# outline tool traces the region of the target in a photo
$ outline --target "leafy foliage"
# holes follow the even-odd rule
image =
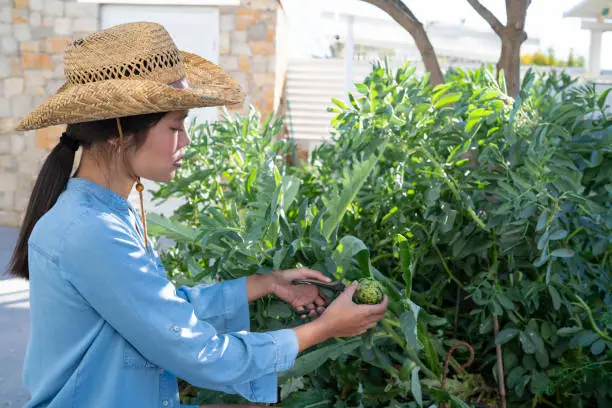
[[[151,216],[151,230],[175,239],[177,245],[163,256],[170,277],[178,283],[191,284],[218,277],[224,279],[304,265],[340,279],[374,277],[386,287],[391,299],[390,312],[377,329],[353,340],[332,340],[301,356],[293,369],[282,375],[281,394],[284,407],[302,407],[321,400],[331,407],[412,407],[445,402],[456,408],[466,406],[464,401],[485,403],[497,399],[497,363],[494,344],[502,344],[504,372],[511,407],[546,406],[609,406],[612,402],[612,277],[612,121],[605,116],[605,95],[597,96],[592,86],[578,86],[566,74],[526,75],[516,100],[507,96],[503,77],[495,77],[490,69],[449,71],[446,83],[433,89],[408,66],[395,72],[378,64],[346,104],[336,101],[333,142],[317,148],[308,167],[290,168],[282,159],[293,148],[288,141],[272,141],[278,125],[267,121],[261,126],[256,115],[193,128],[192,166],[157,193],[161,197],[184,193],[188,202],[170,219]],[[289,309],[274,299],[263,299],[252,307],[252,329],[268,330],[300,324]],[[477,359],[467,370],[451,356],[451,372],[443,392],[441,385],[443,362],[448,349],[459,340],[472,344]],[[494,337],[492,315],[500,321],[501,331]]]

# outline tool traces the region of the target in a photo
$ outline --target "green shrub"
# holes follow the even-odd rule
[[[450,401],[451,407],[497,399],[497,372],[496,343],[501,345],[509,406],[604,407],[612,405],[612,256],[612,120],[606,119],[604,103],[607,93],[598,97],[592,87],[579,87],[566,74],[526,75],[517,100],[507,97],[503,77],[495,77],[489,69],[448,72],[446,84],[431,89],[426,78],[417,78],[409,67],[393,71],[377,65],[347,104],[335,100],[334,141],[315,150],[310,165],[300,169],[287,166],[282,159],[293,148],[289,142],[272,142],[279,124],[260,124],[256,115],[193,128],[192,166],[158,194],[186,193],[188,201],[172,220],[151,216],[151,231],[174,238],[178,245],[163,256],[170,278],[190,284],[219,276],[224,279],[299,265],[313,267],[341,280],[372,276],[383,283],[392,300],[389,314],[376,330],[349,341],[332,340],[301,356],[292,370],[282,374],[281,396],[285,407],[301,407],[322,400],[335,407],[410,407]],[[262,299],[252,307],[252,328],[259,331],[300,324],[287,306],[273,299]],[[459,366],[469,355],[460,347],[452,358],[445,392],[441,390],[443,364],[448,350],[459,341],[471,344],[476,359],[468,369]],[[500,324],[499,335],[493,333],[494,319]],[[212,394],[200,392],[200,404]]]

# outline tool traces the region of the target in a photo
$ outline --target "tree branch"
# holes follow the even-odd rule
[[[363,2],[368,3],[380,9],[392,18],[412,36],[423,60],[426,69],[430,75],[430,80],[433,85],[444,83],[444,77],[441,71],[437,56],[423,25],[403,2],[402,0],[362,0]]]
[[[414,31],[416,25],[422,25],[420,22],[407,6],[400,0],[361,0],[367,3],[371,4],[384,11],[403,27],[405,29],[412,34]],[[406,24],[408,20],[411,24]]]
[[[501,38],[503,34],[503,31],[505,27],[494,14],[479,2],[479,0],[467,0],[469,4],[473,7],[478,14],[486,20],[496,34]]]

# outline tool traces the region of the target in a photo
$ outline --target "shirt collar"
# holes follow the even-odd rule
[[[127,199],[103,186],[87,179],[77,177],[73,177],[68,180],[67,186],[67,190],[75,190],[83,192],[96,198],[111,208],[122,211],[128,211],[131,207],[131,205]]]

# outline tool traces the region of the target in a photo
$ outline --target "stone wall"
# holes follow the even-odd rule
[[[244,112],[251,104],[264,114],[273,113],[275,94],[274,96],[276,64],[276,21],[277,11],[276,0],[243,0],[241,7],[220,7],[220,66],[236,79],[247,93],[245,104],[241,107],[233,107],[232,110],[238,110]]]
[[[0,226],[19,226],[29,195],[42,160],[45,156],[48,148],[56,144],[59,129],[46,129],[36,132],[15,133],[13,129],[21,118],[55,92],[63,81],[63,51],[69,42],[96,29],[98,25],[98,6],[94,4],[81,4],[74,1],[44,0],[0,0],[0,172]]]
[[[64,126],[58,126],[29,132],[17,133],[12,131],[20,119],[54,93],[64,81],[63,52],[68,43],[99,28],[99,4],[78,3],[74,0],[0,0],[0,226],[19,226],[34,182],[43,160],[57,142]],[[243,0],[240,7],[220,7],[220,65],[239,81],[248,96],[244,105],[232,110],[246,112],[250,103],[265,114],[271,113],[274,109],[276,20],[276,0]]]

